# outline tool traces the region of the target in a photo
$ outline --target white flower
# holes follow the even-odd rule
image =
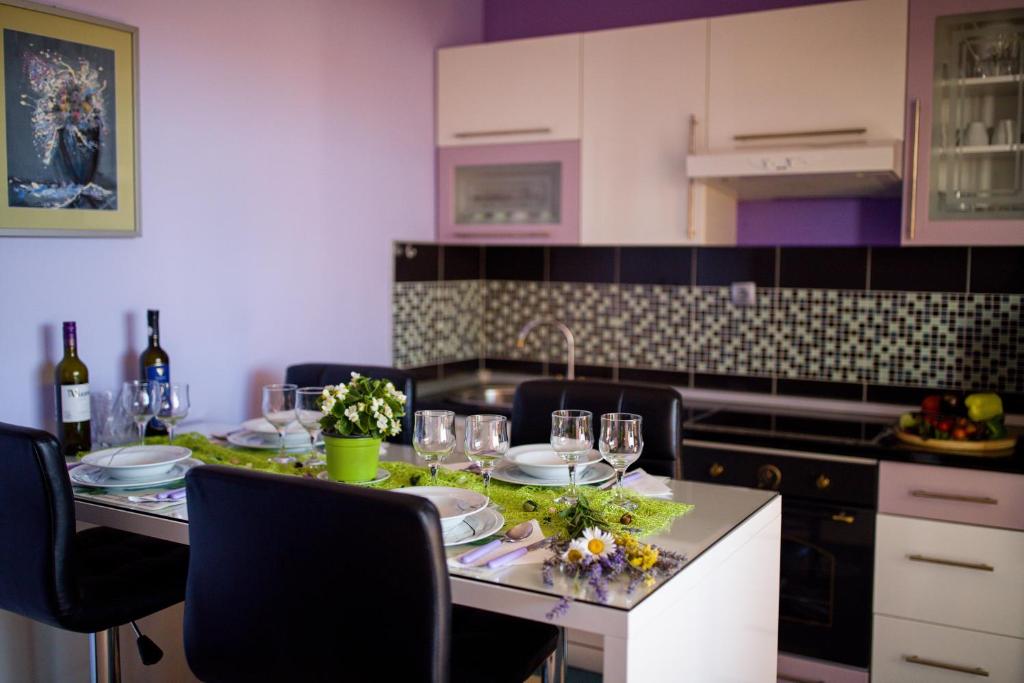
[[[571,542],[568,548],[562,556],[563,560],[570,563],[576,563],[583,562],[592,556],[583,539],[576,539]]]
[[[349,406],[344,412],[345,417],[349,419],[352,422],[356,422],[358,419],[358,414],[357,410],[355,406]]]
[[[358,373],[353,371],[352,373],[351,371],[351,380],[355,380],[361,377],[362,376]]]
[[[365,403],[359,401],[356,405],[356,409],[360,412],[361,412],[365,411],[366,407]]]
[[[321,406],[321,411],[325,414],[329,414],[335,405],[337,401],[332,397],[327,397],[323,399]]]
[[[371,412],[375,413],[379,411],[380,406],[384,404],[383,398],[372,398],[370,406]]]
[[[603,557],[609,555],[615,551],[616,547],[614,537],[609,532],[603,531],[596,527],[592,527],[584,530],[583,535],[581,540],[585,542],[587,550],[595,557]]]
[[[344,399],[349,391],[348,387],[345,385],[341,385],[334,391],[338,399]]]
[[[332,397],[332,393],[335,387],[328,385],[323,390],[321,395],[323,399],[327,399]]]
[[[397,435],[400,430],[400,422],[396,419],[391,421],[391,435]]]
[[[386,432],[388,427],[388,421],[386,417],[379,416],[376,423],[379,430]]]
[[[392,394],[395,392],[395,388],[392,382],[391,381],[387,381],[384,386],[385,386],[385,390],[390,394]]]
[[[399,403],[404,405],[406,402],[406,397],[404,393],[398,392],[397,391],[394,397]]]
[[[389,405],[384,405],[383,413],[386,417],[390,418],[393,417],[393,412]]]

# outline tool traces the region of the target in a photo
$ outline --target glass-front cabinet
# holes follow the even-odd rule
[[[1021,137],[1024,118],[1024,4],[1019,0],[912,0],[910,7],[910,28],[908,74],[907,171],[905,175],[903,243],[907,245],[946,244],[1024,244],[1024,145]]]

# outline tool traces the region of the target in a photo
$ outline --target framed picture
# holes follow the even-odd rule
[[[0,168],[8,189],[0,201],[0,236],[136,236],[140,234],[138,169],[137,66],[137,28],[19,0],[0,0],[0,29],[2,33],[2,59],[0,63]]]

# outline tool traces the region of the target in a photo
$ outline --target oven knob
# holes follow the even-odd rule
[[[824,490],[830,487],[831,481],[829,477],[824,474],[820,474],[816,480],[816,487],[820,490]]]
[[[781,470],[776,465],[762,465],[757,472],[758,487],[777,490],[781,482],[782,476]]]
[[[719,477],[723,474],[725,470],[724,466],[716,462],[711,465],[709,469],[709,473],[711,477],[715,478]]]

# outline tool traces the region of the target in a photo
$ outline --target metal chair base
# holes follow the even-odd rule
[[[91,683],[120,683],[120,665],[118,627],[99,632],[90,634]]]

